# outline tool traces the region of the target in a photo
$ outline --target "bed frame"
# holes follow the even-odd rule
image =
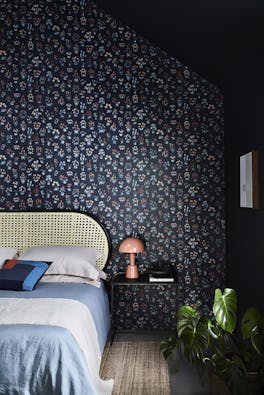
[[[92,215],[83,213],[66,211],[55,211],[39,212],[34,211],[30,212],[0,212],[0,246],[5,247],[12,247],[16,249],[20,252],[27,248],[35,246],[62,245],[85,246],[94,247],[104,254],[104,258],[98,259],[97,264],[98,268],[103,269],[110,257],[111,249],[110,237],[102,224],[95,218]]]

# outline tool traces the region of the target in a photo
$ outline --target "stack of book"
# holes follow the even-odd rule
[[[154,275],[150,273],[149,276],[149,282],[174,282],[175,280],[175,278],[173,277],[164,277],[154,276]]]
[[[158,267],[156,268],[151,268],[149,272],[149,281],[152,282],[175,282],[176,280],[176,271],[170,268],[162,268]]]

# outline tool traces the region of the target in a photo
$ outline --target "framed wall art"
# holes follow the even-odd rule
[[[262,152],[256,150],[252,150],[252,151],[240,156],[240,207],[251,208],[260,208],[264,206],[263,198],[263,157]]]

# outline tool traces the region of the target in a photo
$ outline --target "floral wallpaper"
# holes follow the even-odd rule
[[[1,141],[0,162],[0,210],[60,209],[65,210],[78,210],[94,214],[103,222],[110,233],[113,245],[113,258],[106,269],[109,274],[124,270],[128,259],[118,253],[118,245],[125,236],[138,235],[146,242],[146,251],[137,259],[141,270],[147,270],[151,264],[165,262],[177,268],[181,283],[183,303],[193,303],[202,295],[205,288],[211,289],[223,284],[225,244],[224,235],[224,169],[223,98],[219,89],[121,23],[115,20],[88,0],[38,0],[2,0],[0,4],[0,124]]]
[[[159,284],[155,285],[136,285],[128,286],[124,285],[120,286],[115,286],[114,299],[115,308],[114,311],[114,316],[116,319],[115,329],[143,329],[166,330],[170,330],[175,327],[175,318],[178,305],[178,297],[177,284],[169,284],[163,285]]]

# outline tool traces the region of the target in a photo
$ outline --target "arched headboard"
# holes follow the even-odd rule
[[[102,270],[110,256],[111,249],[110,238],[105,228],[99,221],[89,214],[66,211],[46,211],[33,211],[31,212],[0,212],[0,246],[5,247],[11,247],[15,248],[20,252],[27,248],[35,246],[62,245],[85,246],[94,247],[105,255],[103,258],[97,260],[97,266]]]

